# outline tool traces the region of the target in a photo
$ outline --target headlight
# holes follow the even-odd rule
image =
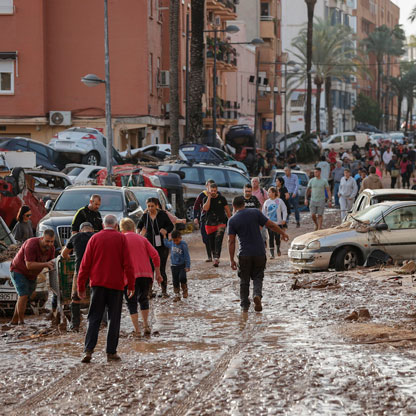
[[[44,223],[40,223],[38,226],[37,232],[37,236],[42,237],[44,232],[46,229],[50,229],[51,227]]]
[[[151,175],[150,177],[149,175],[149,179],[152,185],[156,187],[161,187],[160,177],[159,179],[159,177],[155,175]]]
[[[317,240],[310,242],[307,246],[308,249],[312,249],[315,250],[320,249],[321,246],[319,241]]]

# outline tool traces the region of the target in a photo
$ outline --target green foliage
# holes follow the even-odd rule
[[[360,92],[356,104],[353,110],[354,119],[358,122],[365,122],[378,127],[382,114],[382,112],[377,102],[371,98]]]
[[[302,135],[299,141],[299,148],[297,151],[297,160],[302,163],[309,163],[317,161],[319,157],[319,152],[317,152],[315,147],[312,141],[312,137],[309,135]]]

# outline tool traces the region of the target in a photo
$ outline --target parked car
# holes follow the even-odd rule
[[[352,221],[345,222],[337,227],[317,231],[305,234],[294,239],[288,252],[290,262],[296,269],[305,270],[325,270],[329,268],[334,268],[341,271],[351,269],[364,264],[371,252],[381,250],[392,258],[394,262],[407,260],[416,258],[416,202],[411,201],[407,202],[386,201],[379,204],[372,205],[357,213]]]
[[[146,155],[154,157],[160,160],[163,160],[171,156],[171,144],[153,144],[149,145],[139,148],[130,150],[130,155],[134,157],[137,153],[141,152]],[[186,160],[186,156],[179,149],[179,159]],[[119,153],[122,157],[127,158],[128,154],[127,150]]]
[[[59,246],[64,246],[71,235],[71,226],[73,217],[79,208],[88,205],[91,194],[99,194],[101,197],[101,203],[100,212],[103,217],[108,214],[113,214],[120,220],[124,217],[129,217],[137,224],[143,214],[143,210],[140,206],[133,192],[128,187],[102,186],[72,186],[65,189],[52,206],[52,201],[48,201],[46,207],[51,208],[49,212],[39,223],[37,229],[37,235],[41,236],[46,229],[50,228],[55,231],[57,242]]]
[[[357,197],[355,202],[351,210],[347,215],[346,219],[348,220],[350,215],[355,216],[359,212],[371,205],[377,204],[386,201],[416,201],[416,191],[408,189],[388,189],[375,189],[377,190],[367,189],[363,190]]]
[[[292,173],[297,175],[299,184],[298,189],[299,203],[303,205],[305,197],[306,190],[309,180],[308,174],[301,170],[291,170]],[[278,169],[271,171],[272,175],[270,176],[261,178],[261,184],[263,188],[267,189],[272,186],[276,187],[276,181],[277,177],[282,177],[286,174],[283,169]]]
[[[172,205],[169,202],[164,192],[160,188],[148,187],[130,187],[129,189],[134,193],[140,205],[144,209],[146,209],[146,199],[153,197],[158,198],[161,204],[163,210],[171,212],[174,214]]]
[[[98,173],[105,167],[99,166],[79,164],[72,163],[66,165],[66,167],[61,171],[67,175],[74,185],[89,185],[96,184],[97,178]]]
[[[383,133],[381,130],[374,126],[370,124],[366,123],[357,123],[354,129],[354,131],[360,132],[373,133]]]
[[[34,193],[38,198],[43,200],[44,202],[49,199],[55,200],[63,190],[67,187],[72,185],[72,181],[70,179],[66,174],[59,172],[50,171],[42,169],[24,169],[29,188],[33,190]],[[30,178],[33,178],[34,183],[29,185]]]
[[[189,144],[184,144],[180,146],[180,149],[183,153],[188,161],[192,163],[215,163],[217,164],[222,163],[223,158],[215,152],[207,145],[201,144],[187,143]]]
[[[403,132],[396,132],[392,131],[388,133],[388,134],[392,143],[403,144],[405,143],[406,138]]]
[[[243,148],[246,147],[252,148],[254,145],[254,133],[252,129],[246,124],[237,125],[231,126],[226,135],[226,144],[225,146],[230,153],[234,155],[237,160],[242,160],[238,155],[241,153]]]
[[[31,221],[34,227],[35,227],[40,220],[47,212],[43,203],[35,195],[33,191],[33,185],[31,189],[27,184],[32,179],[26,176],[23,168],[15,168],[10,172],[0,172],[0,215],[4,220],[9,228],[13,228],[16,222],[16,217],[21,206],[24,205],[28,205],[32,213]]]
[[[322,151],[328,151],[332,149],[332,148],[338,151],[342,148],[345,150],[350,150],[354,144],[357,144],[360,148],[364,147],[368,140],[368,135],[364,133],[350,132],[345,132],[341,133],[334,134],[323,139],[322,144]]]
[[[244,185],[250,182],[249,178],[243,174],[240,170],[232,167],[221,166],[202,164],[197,164],[173,163],[173,164],[160,165],[159,169],[168,172],[176,172],[183,176],[182,180],[183,188],[183,194],[186,210],[186,219],[191,222],[193,218],[193,206],[197,197],[205,188],[206,181],[210,179],[214,180],[218,186],[218,190],[227,200],[230,205],[234,196],[242,195]]]
[[[0,137],[0,151],[8,151],[12,150],[26,152],[34,152],[36,155],[36,167],[42,167],[49,170],[58,171],[65,167],[66,160],[51,147],[43,143],[23,137]]]
[[[79,127],[74,127],[57,133],[49,143],[54,150],[62,154],[69,160],[74,162],[97,166],[101,164],[105,163],[107,151],[107,138],[98,130],[93,128]],[[113,155],[114,164],[122,164],[123,160],[117,151],[113,148]]]
[[[217,155],[220,159],[222,164],[226,166],[231,166],[241,170],[244,174],[249,175],[248,169],[247,168],[245,164],[241,162],[236,160],[230,155],[223,150],[216,147],[210,147],[209,145],[209,149]]]

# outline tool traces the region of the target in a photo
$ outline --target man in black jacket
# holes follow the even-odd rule
[[[101,198],[99,194],[94,194],[90,196],[90,200],[88,205],[79,209],[75,215],[72,222],[72,233],[79,232],[80,228],[79,228],[82,223],[87,222],[91,223],[95,232],[103,230],[102,219],[99,209],[101,204]]]

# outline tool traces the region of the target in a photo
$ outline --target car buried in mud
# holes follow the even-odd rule
[[[319,271],[333,268],[339,271],[352,269],[365,263],[368,257],[376,251],[382,252],[396,262],[412,259],[416,259],[416,202],[408,201],[385,201],[385,202],[369,206],[338,226],[305,234],[294,239],[288,252],[289,259],[293,267],[299,270]]]

